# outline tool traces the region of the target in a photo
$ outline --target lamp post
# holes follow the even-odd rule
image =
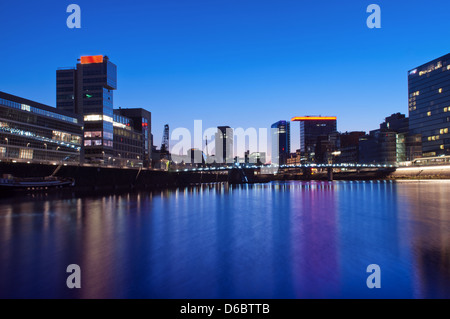
[[[44,143],[45,149],[45,161],[47,161],[47,152],[48,148],[47,150],[47,145],[48,144]]]
[[[6,153],[6,157],[8,160],[9,151],[8,153],[9,146],[9,142],[8,138],[5,138],[6,142],[7,142]]]

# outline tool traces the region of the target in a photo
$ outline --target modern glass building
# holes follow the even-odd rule
[[[337,130],[337,117],[310,116],[306,116],[302,117],[293,117],[291,121],[300,121],[300,150],[307,160],[307,161],[311,162],[315,161],[315,152],[317,143],[319,139],[324,136],[327,136],[331,133]]]
[[[422,143],[422,156],[429,156],[450,155],[450,54],[446,55],[420,66],[408,72],[409,113],[409,135],[416,136],[420,135]]]
[[[233,163],[234,159],[233,155],[234,147],[233,148],[234,133],[232,128],[228,126],[219,126],[216,134],[215,135],[215,157],[216,163]]]
[[[55,163],[72,162],[79,163],[82,159],[82,136],[83,122],[81,117],[76,115],[65,112],[49,106],[3,92],[0,92],[0,160],[29,162],[32,163],[43,163],[50,162]]]
[[[142,135],[141,142],[141,154],[139,154],[141,160],[144,167],[151,167],[151,154],[152,150],[151,131],[151,112],[141,108],[120,108],[115,110],[114,109],[114,114],[120,115],[128,118],[131,120],[134,131]]]
[[[289,121],[281,120],[271,125],[272,143],[272,164],[283,165],[287,163],[287,159],[290,153],[290,125]]]
[[[133,120],[116,113],[113,115],[114,121],[113,120],[114,156],[112,157],[105,158],[105,163],[118,166],[141,167],[143,166],[143,134],[140,132],[135,130]]]
[[[98,56],[82,56],[79,60],[75,68],[67,69],[69,68],[58,69],[56,73],[57,83],[57,108],[61,110],[84,116],[84,139],[83,143],[85,152],[86,161],[103,163],[107,159],[114,156],[113,143],[113,90],[117,90],[117,66],[110,62],[108,57],[100,55]]]

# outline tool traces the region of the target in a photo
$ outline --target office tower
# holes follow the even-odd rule
[[[291,121],[300,121],[300,148],[301,152],[305,157],[308,162],[315,162],[315,153],[316,147],[318,140],[322,140],[323,136],[327,136],[331,133],[336,131],[337,127],[337,117],[308,116],[302,117],[293,117]]]
[[[233,163],[234,159],[233,152],[233,141],[234,137],[233,133],[233,129],[228,126],[219,126],[216,134],[215,135],[215,159],[216,163]]]
[[[285,165],[290,153],[290,125],[289,121],[281,120],[271,125],[272,141],[272,164]]]
[[[104,162],[105,158],[113,157],[113,90],[117,89],[117,76],[116,65],[110,62],[107,56],[97,55],[99,56],[82,56],[77,63],[76,68],[68,69],[66,68],[57,70],[57,108],[61,110],[68,111],[77,114],[83,115],[84,123],[84,140],[85,160],[93,162]]]
[[[446,55],[420,66],[408,72],[409,113],[409,129],[411,137],[420,136],[422,143],[422,156],[429,156],[450,155],[450,54]]]

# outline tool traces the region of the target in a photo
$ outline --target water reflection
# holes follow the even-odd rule
[[[3,199],[0,204],[0,297],[40,298],[450,298],[450,229],[449,200],[450,182],[375,182],[295,182],[234,186],[212,184],[155,192],[78,197]],[[80,265],[82,272],[82,290],[66,289],[66,266],[73,263]],[[382,272],[382,289],[368,289],[366,285],[366,266],[374,263],[380,265]]]

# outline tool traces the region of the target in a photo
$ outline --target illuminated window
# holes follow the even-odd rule
[[[436,137],[434,136],[432,136],[432,140],[435,141],[436,139]]]
[[[448,134],[448,128],[445,128],[444,130],[444,134]]]
[[[443,89],[442,91],[442,88],[439,88],[438,92],[441,93],[442,93]]]
[[[431,135],[429,138],[428,136],[428,141],[431,141],[432,139]]]
[[[84,142],[84,146],[91,146],[92,145],[92,141],[90,140],[85,140]]]
[[[87,131],[84,133],[84,137],[87,138],[91,138],[89,137],[96,138],[101,137],[102,135],[102,131],[95,131],[89,132],[91,131]]]
[[[101,121],[103,119],[102,115],[88,115],[84,116],[84,118],[85,123],[86,122],[93,121]]]
[[[440,149],[444,150],[442,149],[444,149],[444,145],[440,145]]]
[[[440,134],[444,134],[444,129],[440,129]]]
[[[110,122],[113,123],[113,118],[109,116],[105,115],[103,117],[104,121]]]
[[[447,112],[449,108],[447,107],[446,107],[442,110],[445,112]]]
[[[20,149],[20,151],[19,158],[24,159],[32,159],[33,157],[33,150],[31,149]]]
[[[431,116],[431,111],[429,111],[428,113],[427,111],[427,116]]]

